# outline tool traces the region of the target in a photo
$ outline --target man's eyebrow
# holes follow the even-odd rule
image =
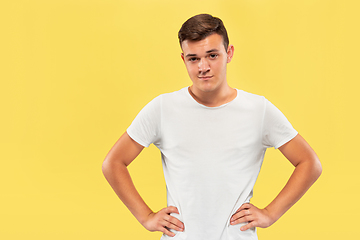
[[[206,51],[206,53],[218,52],[220,50],[215,49],[211,49],[211,50]],[[194,57],[198,55],[195,54],[188,54],[184,57]]]
[[[207,53],[216,52],[220,51],[216,49],[212,49],[210,50],[205,52]]]
[[[188,54],[184,57],[189,57],[198,56],[196,54]]]

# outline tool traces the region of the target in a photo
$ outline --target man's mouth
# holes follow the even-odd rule
[[[214,76],[198,76],[199,79],[204,80],[208,80],[212,78]]]

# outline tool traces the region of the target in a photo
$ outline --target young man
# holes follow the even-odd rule
[[[180,44],[183,51],[181,55],[193,84],[176,92],[160,95],[143,108],[131,125],[109,152],[103,164],[104,175],[118,196],[142,225],[150,231],[160,231],[164,233],[161,239],[212,240],[238,240],[257,239],[256,227],[268,227],[280,218],[302,196],[321,174],[321,165],[315,153],[305,140],[294,129],[282,113],[273,105],[263,97],[232,88],[227,84],[226,69],[234,54],[234,48],[229,42],[226,30],[221,20],[205,13],[188,19],[179,31]],[[145,203],[133,185],[127,167],[143,149],[152,143],[157,146],[161,151],[167,190],[168,207],[154,213]],[[260,209],[250,203],[253,187],[257,178],[266,149],[270,147],[278,148],[282,153],[296,168],[284,188],[266,208]]]

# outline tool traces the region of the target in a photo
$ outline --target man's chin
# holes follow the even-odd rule
[[[203,83],[205,84],[201,84],[203,85],[199,87],[199,90],[203,91],[201,92],[209,93],[214,92],[216,90],[216,86],[214,84],[208,83]]]

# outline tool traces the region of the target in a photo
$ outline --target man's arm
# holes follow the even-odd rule
[[[174,236],[176,235],[167,229],[173,229],[177,231],[182,231],[184,227],[183,223],[178,220],[177,218],[170,216],[170,213],[178,213],[177,208],[172,206],[163,209],[155,213],[148,207],[136,189],[129,174],[127,167],[140,153],[145,148],[129,137],[129,135],[125,132],[115,144],[107,155],[102,166],[103,174],[117,195],[136,218],[144,227],[150,231],[160,231],[170,236]]]
[[[267,228],[275,222],[301,198],[310,187],[318,178],[321,175],[322,169],[320,162],[315,152],[305,140],[299,135],[298,135],[290,141],[279,148],[282,153],[295,167],[295,169],[285,186],[273,201],[266,207],[264,209],[260,209],[249,203],[243,204],[231,218],[231,224],[233,225],[245,222],[250,222],[239,229],[243,231],[255,227]]]

